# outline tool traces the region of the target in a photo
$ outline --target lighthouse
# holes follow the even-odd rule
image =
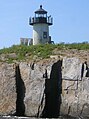
[[[33,27],[33,45],[42,44],[51,43],[51,36],[49,36],[49,26],[53,24],[53,19],[50,14],[50,16],[47,15],[47,11],[45,11],[42,7],[42,5],[40,5],[40,7],[36,12],[35,10],[35,14],[34,17],[30,17],[29,21],[29,25],[32,25]]]

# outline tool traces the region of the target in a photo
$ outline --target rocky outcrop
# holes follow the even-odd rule
[[[62,72],[62,79],[67,80],[81,80],[81,76],[82,64],[79,59],[75,58],[77,57],[69,58],[64,57],[63,59]]]
[[[89,92],[88,94],[89,90],[88,86],[89,84],[89,78],[83,78],[83,80],[81,81],[69,81],[63,80],[62,85],[63,88],[62,93],[62,98],[61,113],[62,115],[66,114],[74,116],[82,116],[89,117],[89,112],[88,114],[89,110]]]
[[[89,71],[88,66],[86,61],[82,63],[79,59],[75,57],[69,58],[64,57],[62,60],[56,58],[56,59],[52,58],[47,60],[41,60],[37,62],[38,61],[20,62],[18,65],[14,64],[1,64],[0,71],[0,85],[1,83],[0,89],[1,87],[0,97],[2,101],[0,103],[0,114],[7,115],[12,113],[13,112],[17,112],[14,114],[20,116],[27,115],[25,116],[48,117],[58,117],[60,114],[63,115],[80,116],[89,117],[88,110],[89,112],[89,89],[88,84],[89,86],[89,80],[88,75],[89,77]],[[4,81],[4,85],[3,87],[3,83]],[[8,104],[9,106],[5,105]]]
[[[0,115],[8,115],[14,113],[16,110],[16,87],[15,74],[15,70],[13,64],[1,63],[0,64]]]

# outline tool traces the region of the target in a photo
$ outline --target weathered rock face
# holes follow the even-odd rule
[[[84,106],[86,101],[87,103],[89,99],[85,98],[85,101],[83,101],[86,94],[86,98],[88,96],[88,92],[86,91],[85,90],[84,85],[87,85],[83,82],[88,82],[88,78],[85,78],[87,72],[85,63],[83,69],[83,65],[78,58],[64,58],[62,64],[63,65],[58,65],[57,62],[57,60],[43,61],[36,63],[20,63],[20,68],[22,79],[24,80],[26,89],[25,100],[24,98],[25,104],[25,114],[31,116],[38,116],[42,114],[52,112],[53,116],[55,114],[51,111],[55,111],[56,110],[51,110],[51,108],[57,108],[54,106],[52,107],[53,103],[56,105],[56,103],[59,103],[60,107],[58,108],[61,110],[59,110],[61,114],[69,114],[74,116],[85,113],[84,109],[83,108],[83,104]],[[59,95],[59,102],[56,101],[56,99],[53,99],[53,102],[49,101],[50,98],[51,101],[54,95],[57,99],[57,95]],[[45,72],[45,68],[47,71],[47,77],[44,77]],[[50,106],[48,110],[47,107],[46,101],[50,103],[48,106]],[[59,88],[56,90],[57,85],[55,84],[59,83],[58,84],[60,88]],[[52,69],[54,66],[55,63],[57,65],[56,68]],[[44,112],[45,108],[49,111]],[[60,80],[56,83],[56,79]],[[62,78],[62,82],[61,84],[60,82],[61,78]],[[56,96],[56,92],[59,91],[59,92]],[[56,77],[55,74],[56,75],[58,75],[57,79]],[[52,95],[53,91],[55,94]],[[60,74],[61,72],[61,75],[58,74]],[[52,116],[51,113],[50,115]],[[62,71],[61,69],[62,67]],[[61,91],[62,89],[62,93]],[[48,97],[49,99],[47,99]],[[54,102],[55,100],[55,104]],[[62,100],[62,104],[61,102]],[[58,70],[58,73],[57,72]],[[62,74],[62,77],[61,76]],[[87,89],[88,91],[88,88]],[[52,96],[49,96],[50,95]]]
[[[16,93],[15,78],[15,70],[12,63],[10,66],[10,64],[4,63],[5,64],[0,63],[0,115],[5,115],[10,114],[14,112],[16,108]]]
[[[20,115],[20,116],[25,114],[27,116],[35,116],[40,117],[38,116],[45,117],[58,117],[59,114],[76,116],[80,116],[89,117],[89,93],[88,95],[89,89],[89,80],[88,75],[89,77],[89,71],[88,66],[86,62],[82,64],[80,60],[74,57],[75,58],[66,58],[66,57],[62,59],[64,60],[55,59],[43,60],[44,61],[34,62],[22,62],[17,66],[16,66],[14,70],[12,65],[4,64],[2,64],[0,68],[0,81],[2,85],[2,86],[0,86],[1,91],[0,93],[0,97],[2,101],[0,101],[0,114],[8,114],[12,111],[16,110],[16,115]],[[3,80],[3,78],[5,82],[5,86],[3,86]],[[3,90],[6,90],[6,92],[2,94]],[[9,104],[8,108],[5,104],[7,104],[8,103]],[[6,75],[3,75],[3,71],[5,72]],[[13,100],[9,103],[9,99]],[[12,90],[13,86],[14,88],[13,92]],[[8,91],[10,95],[8,96]],[[5,106],[3,106],[4,103]],[[2,95],[4,94],[5,96]]]
[[[73,58],[65,58],[67,57],[63,58],[63,63],[62,68],[63,66],[62,73],[62,78],[65,80],[81,80],[81,73],[82,67],[82,63],[80,63],[80,60],[75,57]]]
[[[78,116],[83,115],[81,116],[89,117],[89,112],[88,114],[89,110],[89,92],[88,94],[89,90],[89,86],[88,88],[89,82],[89,78],[85,78],[81,81],[69,81],[63,80],[62,85],[62,89],[63,87],[62,92],[62,101],[61,110],[61,114],[68,114],[74,116]]]
[[[42,106],[43,105],[44,106],[44,104],[42,103],[44,103],[45,99],[44,98],[45,82],[45,76],[43,75],[46,75],[45,72],[47,68],[48,73],[47,71],[47,75],[48,79],[50,76],[51,66],[53,62],[51,61],[44,61],[42,62],[35,63],[33,62],[27,63],[23,62],[25,63],[20,63],[20,69],[21,75],[25,85],[26,91],[24,100],[25,106],[25,114],[29,116],[37,116],[37,115],[39,116],[42,112],[43,108]],[[42,100],[43,100],[43,102],[41,102]],[[41,105],[41,103],[43,104]]]

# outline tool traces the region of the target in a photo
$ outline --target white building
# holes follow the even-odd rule
[[[42,5],[40,5],[40,10],[39,8],[36,12],[35,10],[35,16],[29,19],[29,24],[33,26],[33,45],[42,44],[51,43],[51,36],[49,36],[49,26],[53,24],[53,20],[51,16],[47,16],[47,11],[45,11],[42,7]]]

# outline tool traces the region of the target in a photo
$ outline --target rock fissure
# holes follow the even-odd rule
[[[50,75],[50,79],[48,79],[47,75],[47,71],[46,69],[45,76],[45,91],[44,89],[45,97],[45,104],[44,109],[41,116],[45,118],[55,118],[59,117],[60,113],[61,98],[62,88],[62,71],[61,69],[62,65],[62,61],[59,60],[59,61],[53,64]]]
[[[25,91],[26,90],[25,87],[24,83],[21,77],[19,65],[17,65],[15,70],[16,76],[16,91],[17,95],[16,106],[16,114],[14,115],[19,116],[24,116],[25,114],[25,107],[24,103]]]
[[[89,84],[88,69],[88,67],[86,71],[86,64],[84,64],[84,68],[83,70],[82,62],[78,59],[74,57],[70,58],[64,58],[62,61],[53,59],[51,60],[44,60],[35,62],[20,62],[19,65],[3,63],[0,68],[0,101],[0,115],[7,115],[12,114],[16,111],[15,115],[20,116],[25,116],[23,115],[34,117],[51,117],[49,118],[57,117],[60,115],[67,115],[74,116],[89,117],[89,112],[88,114],[89,108]],[[67,93],[68,90],[68,95]]]

